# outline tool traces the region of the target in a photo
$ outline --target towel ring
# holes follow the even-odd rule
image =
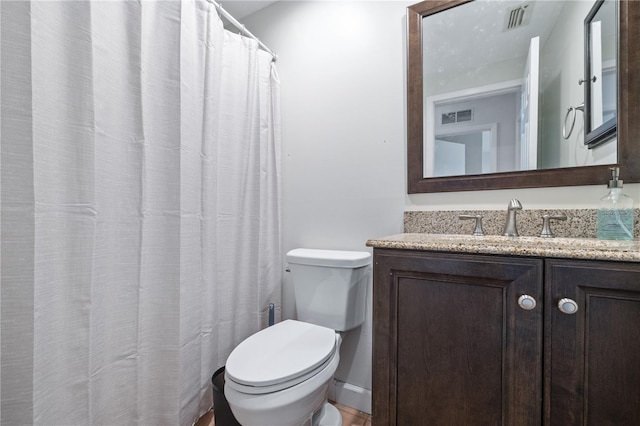
[[[575,111],[579,110],[584,113],[584,102],[579,105],[574,107],[574,106],[569,107],[565,115],[564,122],[562,130],[562,135],[565,140],[569,139],[574,129],[577,112]],[[573,117],[571,121],[571,125],[569,130],[567,133],[567,121],[571,113],[573,111]]]

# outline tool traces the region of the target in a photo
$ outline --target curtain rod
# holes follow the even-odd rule
[[[238,21],[218,3],[214,0],[207,0],[209,3],[213,4],[222,16],[226,19],[246,36],[257,41],[260,47],[264,50],[272,55],[274,63],[277,60],[277,54],[272,51],[261,41],[248,30],[247,30],[245,26]]]

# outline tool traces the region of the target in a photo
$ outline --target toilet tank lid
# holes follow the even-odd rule
[[[298,248],[292,250],[287,253],[286,257],[289,264],[295,264],[332,267],[349,268],[355,268],[365,266],[371,264],[371,256],[370,252],[354,251],[328,250]]]

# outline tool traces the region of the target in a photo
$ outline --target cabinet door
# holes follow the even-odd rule
[[[545,424],[559,426],[582,425],[602,426],[613,425],[640,425],[640,265],[629,263],[585,261],[549,260],[546,265],[546,280],[549,285],[546,296],[545,367],[547,380],[545,384]],[[566,297],[576,302],[578,310],[573,314],[565,314],[558,309],[558,301]]]
[[[375,425],[431,425],[475,425],[540,425],[542,420],[542,260],[532,259],[377,249],[374,252],[373,421]],[[539,303],[533,310],[519,308],[518,297],[528,294]]]

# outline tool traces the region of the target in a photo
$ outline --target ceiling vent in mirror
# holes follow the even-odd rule
[[[519,28],[528,25],[530,21],[533,10],[533,2],[527,2],[514,7],[508,8],[505,14],[505,18],[504,31]]]
[[[472,122],[472,109],[466,109],[459,111],[455,112],[441,113],[441,123],[442,125],[458,123],[467,122]]]

